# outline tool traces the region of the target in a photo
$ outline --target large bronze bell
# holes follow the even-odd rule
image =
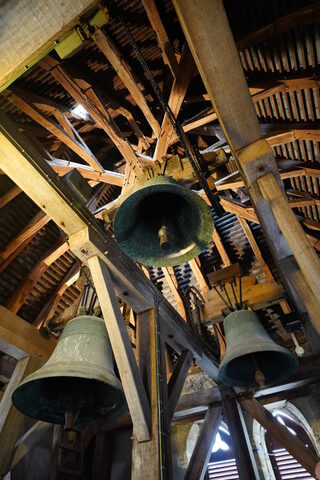
[[[298,360],[291,352],[275,343],[269,336],[260,322],[258,317],[254,312],[250,312],[246,310],[240,310],[230,313],[224,320],[224,326],[226,342],[226,354],[220,365],[218,377],[220,382],[229,386],[248,387],[261,386],[265,384],[280,382],[284,380],[294,373],[298,366]]]
[[[127,406],[121,383],[114,373],[111,346],[103,319],[92,316],[80,316],[68,322],[52,355],[45,365],[37,371],[28,376],[13,393],[12,400],[15,407],[27,416],[50,423],[63,424],[71,428],[72,424],[78,425],[94,423],[106,419],[116,418],[126,410]]]
[[[181,185],[170,177],[158,175],[137,186],[134,191],[124,199],[115,216],[114,223],[114,233],[120,247],[127,255],[136,261],[146,265],[165,267],[181,264],[197,256],[211,240],[214,226],[212,216],[209,208],[201,197],[191,190]]]

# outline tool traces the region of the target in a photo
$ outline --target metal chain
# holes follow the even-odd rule
[[[158,85],[148,65],[127,24],[118,8],[115,5],[115,1],[113,0],[108,3],[114,7],[115,7],[114,13],[128,36],[131,45],[136,54],[137,58],[141,65],[154,91],[163,110],[167,115],[180,141],[181,145],[185,151],[192,167],[196,174],[200,185],[206,194],[217,215],[220,215],[224,212],[218,200],[213,194],[199,165],[202,161],[200,155],[191,146],[179,120],[175,118]]]

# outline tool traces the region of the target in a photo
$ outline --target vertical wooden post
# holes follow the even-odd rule
[[[222,417],[222,407],[209,407],[204,420],[202,428],[189,463],[187,471],[185,476],[185,480],[203,480],[205,475],[207,465],[211,454],[212,448]]]
[[[170,424],[173,417],[185,382],[192,360],[192,353],[186,350],[181,353],[181,354],[169,382],[168,387],[169,400],[168,405],[168,420]]]
[[[244,420],[242,411],[238,402],[234,399],[223,400],[223,406],[224,412],[230,433],[231,440],[233,447],[233,451],[236,461],[240,480],[255,480],[260,479],[247,430]]]
[[[4,477],[7,473],[10,467],[14,452],[14,447],[16,442],[20,435],[24,420],[24,415],[17,410],[13,405],[11,399],[12,393],[19,385],[23,379],[25,377],[40,367],[42,363],[39,359],[32,357],[27,357],[18,361],[15,369],[9,383],[6,388],[5,392],[0,404],[0,478]]]
[[[96,255],[88,259],[88,264],[97,293],[106,326],[119,372],[134,427],[139,441],[146,441],[150,439],[150,408],[146,393],[141,380],[127,330],[122,316],[117,298],[114,291],[113,284],[109,271],[105,263]]]
[[[165,352],[160,344],[154,309],[138,315],[137,320],[137,360],[141,376],[149,398],[151,407],[151,439],[146,442],[138,443],[135,431],[134,432],[132,459],[132,480],[160,480],[163,472],[164,478],[169,479],[171,470],[170,466],[171,458],[165,458],[169,451],[165,446],[167,435],[163,435],[168,432],[166,422],[163,416],[164,405],[162,404],[161,393],[166,395],[165,388],[160,391],[160,379],[166,382],[164,361],[163,366],[159,365],[159,347],[161,350],[160,354]]]

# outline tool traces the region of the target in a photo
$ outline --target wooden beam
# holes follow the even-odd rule
[[[274,279],[271,271],[264,259],[259,248],[257,243],[254,237],[250,227],[248,224],[246,219],[245,219],[240,216],[238,216],[238,220],[240,224],[243,229],[246,236],[253,252],[257,259],[265,276],[267,280],[271,282],[275,280]]]
[[[205,417],[201,431],[195,446],[184,478],[186,480],[192,480],[196,479],[203,480],[210,457],[216,434],[217,434],[222,418],[222,407],[209,407]]]
[[[318,165],[310,162],[295,162],[293,159],[292,162],[293,166],[285,169],[280,169],[279,173],[282,180],[298,177],[304,176],[308,176],[316,178],[320,178],[320,169]],[[236,191],[240,188],[244,186],[244,179],[240,175],[239,170],[215,182],[215,186],[218,191],[222,191],[228,189]],[[280,158],[275,159],[280,163],[284,160]]]
[[[50,218],[43,212],[39,211],[27,224],[17,235],[17,236],[10,241],[2,252],[0,252],[0,262],[4,261],[10,257],[21,243],[30,238],[33,234],[37,232],[45,225],[49,222]]]
[[[231,200],[224,197],[220,197],[220,204],[224,209],[227,212],[229,212],[242,217],[249,221],[253,222],[254,223],[260,223],[258,218],[253,208],[254,207],[247,207],[235,200]]]
[[[100,128],[103,129],[108,136],[113,142],[123,156],[125,160],[131,164],[137,175],[142,173],[142,167],[131,146],[128,141],[122,138],[121,132],[112,120],[110,115],[101,102],[90,84],[83,79],[73,78],[60,63],[51,57],[48,57],[40,62],[41,67],[50,73],[74,99],[77,102],[83,105]]]
[[[319,354],[307,357],[303,357],[299,359],[299,368],[296,373],[283,383],[269,387],[263,387],[252,393],[254,398],[258,400],[263,405],[285,400],[297,398],[300,396],[305,396],[307,391],[307,387],[320,381],[319,368]],[[220,385],[205,389],[200,391],[182,395],[179,400],[173,420],[178,421],[187,418],[192,418],[196,415],[202,414],[203,416],[209,406],[222,406],[222,399],[238,399],[245,395],[243,392],[237,393]],[[101,428],[102,432],[123,426],[130,426],[132,423],[129,414],[119,421],[106,422]],[[245,396],[249,396],[247,391]]]
[[[103,230],[98,222],[86,207],[75,200],[74,195],[69,187],[60,180],[29,140],[19,133],[15,126],[4,114],[0,112],[0,168],[21,187],[30,198],[44,210],[69,237],[70,248],[79,259],[85,262],[92,256],[98,255],[109,268],[118,295],[138,313],[153,307],[155,300],[159,299],[159,310],[162,320],[167,343],[179,353],[183,350],[187,349],[191,351],[197,364],[213,379],[217,378],[217,366],[213,355],[200,339],[179,315],[175,309],[164,299],[155,285],[149,281],[135,263],[122,253],[115,241]]]
[[[242,301],[247,303],[253,310],[257,310],[261,308],[266,308],[276,303],[280,303],[284,298],[284,291],[283,287],[275,282],[271,282],[255,284],[255,279],[253,275],[242,278]],[[223,320],[222,310],[227,307],[215,290],[209,290],[204,296],[206,301],[205,306],[205,315],[206,319],[215,322]],[[232,290],[230,284],[226,284],[225,287],[232,302],[234,302]],[[234,288],[238,300],[240,296],[239,283],[237,280],[237,284]],[[227,300],[225,295],[222,291],[222,296]]]
[[[259,480],[259,475],[247,429],[239,403],[234,399],[225,399],[223,402],[223,408],[225,419],[229,429],[233,453],[235,457],[240,480]]]
[[[123,184],[124,179],[124,175],[120,173],[106,170],[98,171],[93,169],[92,167],[60,159],[55,159],[47,162],[53,169],[56,172],[61,176],[64,175],[74,169],[77,169],[85,179],[108,184],[120,186],[120,188]]]
[[[161,51],[164,62],[170,69],[174,78],[178,75],[178,63],[174,51],[172,47],[169,39],[164,27],[158,11],[154,0],[142,0],[143,5],[148,17],[150,23],[155,33],[158,44]]]
[[[77,134],[69,121],[65,118],[74,134],[72,135],[53,120],[31,103],[20,95],[17,94],[16,91],[7,90],[4,94],[8,99],[11,102],[21,110],[59,139],[94,169],[100,171],[104,171],[101,165],[90,150],[88,146],[84,143],[79,134]]]
[[[313,292],[316,298],[320,298],[320,261],[318,255],[312,247],[295,215],[289,207],[288,209],[288,203],[286,198],[278,183],[272,173],[270,173],[258,179],[258,184],[265,199],[270,203],[272,210],[277,222],[301,269],[310,288]],[[315,322],[316,329],[320,334],[320,323]]]
[[[260,222],[253,210],[252,207],[245,207],[238,202],[224,198],[220,197],[220,203],[223,207],[226,212],[232,213],[248,221],[259,224]],[[318,238],[311,235],[307,232],[305,232],[306,236],[311,244],[316,250],[320,249],[320,242]],[[307,225],[305,226],[309,228],[309,224],[307,219],[303,221],[303,225]],[[298,204],[296,203],[288,203],[293,209]]]
[[[268,143],[272,147],[286,143],[293,142],[297,140],[304,140],[319,141],[320,137],[320,130],[317,125],[300,122],[293,123],[259,123],[261,132]],[[207,124],[211,121],[210,116],[206,115],[203,119],[202,125],[207,125],[200,128],[200,123],[196,121],[185,123],[183,128],[190,130],[192,129],[192,133],[197,134],[204,134],[208,136],[215,136],[219,137],[221,142],[227,143],[222,128],[217,124]],[[215,149],[215,145],[212,145],[203,151],[206,153]]]
[[[315,128],[313,129],[291,129],[284,132],[276,133],[271,133],[266,136],[266,139],[269,145],[274,147],[275,146],[296,141],[297,140],[307,140],[316,141],[316,142],[320,141],[320,129]]]
[[[266,98],[275,94],[283,92],[288,92],[308,88],[319,88],[320,84],[319,78],[311,76],[302,75],[297,72],[294,78],[284,78],[275,80],[273,77],[268,80],[259,82],[249,81],[249,90],[252,96],[252,101],[256,103]],[[250,85],[254,85],[254,87],[250,87]],[[275,124],[274,127],[278,127]],[[278,126],[281,127],[281,124]]]
[[[141,377],[149,399],[151,410],[151,438],[148,442],[139,443],[135,429],[134,432],[132,454],[132,469],[131,476],[132,480],[138,480],[142,479],[151,480],[160,480],[161,476],[161,466],[163,459],[162,455],[163,453],[162,449],[166,440],[162,434],[164,434],[162,419],[164,406],[160,407],[159,398],[161,394],[159,387],[161,372],[159,368],[157,355],[159,338],[158,339],[156,320],[154,314],[154,310],[150,310],[138,315],[136,326],[137,326],[137,341],[136,345],[137,361]]]
[[[299,268],[288,244],[282,236],[270,205],[264,200],[257,182],[259,177],[270,172],[280,181],[277,166],[271,149],[265,140],[261,139],[261,130],[243,71],[238,52],[235,45],[222,0],[201,0],[201,4],[184,0],[173,0],[181,24],[212,103],[232,152],[242,176],[264,231],[270,250],[281,273],[283,282],[286,286],[291,299],[298,311],[302,313],[307,310],[315,325],[319,323],[320,304],[317,296],[311,291],[307,281],[302,272]],[[287,203],[287,211],[291,211]],[[208,58],[208,48],[211,54]]]
[[[118,301],[114,292],[111,278],[107,266],[97,257],[91,257],[88,262],[93,281],[96,289],[108,333],[124,390],[138,441],[142,442],[150,440],[150,406],[139,373],[128,334],[120,309]]]
[[[74,264],[65,274],[59,283],[54,289],[51,293],[50,296],[35,319],[32,324],[37,328],[40,329],[42,325],[46,325],[46,324],[54,314],[57,307],[62,297],[65,292],[69,287],[69,282],[75,274],[79,272],[81,264],[77,259]]]
[[[319,459],[316,454],[311,449],[306,447],[303,442],[291,434],[285,426],[280,424],[266,408],[264,408],[256,399],[242,397],[238,400],[241,406],[251,417],[255,419],[267,430],[269,434],[281,444],[313,477],[315,474],[315,469]]]
[[[0,404],[0,440],[1,444],[0,457],[0,478],[4,478],[9,471],[14,451],[14,447],[17,440],[19,438],[24,421],[24,415],[21,413],[13,406],[11,398],[12,394],[26,376],[41,367],[41,361],[35,358],[27,357],[18,361],[18,362]]]
[[[131,68],[114,43],[108,35],[101,30],[98,30],[93,34],[92,38],[98,48],[104,55],[111,64],[125,86],[126,86],[137,105],[140,108],[152,129],[155,136],[158,138],[160,131],[160,126],[152,112],[147,102],[145,97],[140,88],[137,81],[135,79]]]
[[[178,284],[173,267],[166,267],[168,268],[163,267],[162,270],[164,275],[177,303],[177,308],[181,316],[186,320],[186,313],[184,303],[181,295],[179,289]]]
[[[16,314],[25,301],[31,290],[33,286],[41,277],[50,265],[54,262],[69,249],[68,243],[64,242],[62,238],[60,238],[54,244],[37,262],[31,271],[27,276],[20,284],[4,302],[4,306],[14,313]]]
[[[16,185],[15,185],[9,189],[0,199],[0,208],[2,208],[8,203],[21,193],[23,191]]]
[[[181,354],[176,365],[169,381],[168,388],[168,395],[169,399],[168,404],[168,419],[169,425],[173,417],[186,379],[192,360],[192,355],[189,351],[185,350]]]
[[[182,56],[179,65],[177,76],[174,80],[168,102],[168,105],[174,117],[178,116],[182,104],[192,77],[195,71],[195,64],[187,44],[184,48]],[[166,113],[162,122],[160,135],[155,150],[153,159],[160,161],[166,153],[170,143],[172,133],[174,132],[173,127]]]
[[[208,292],[209,290],[208,283],[197,261],[197,258],[196,258],[189,261],[189,264],[198,283],[200,288],[201,293],[204,294]]]
[[[56,345],[56,340],[52,338],[48,340],[41,336],[36,328],[4,307],[0,305],[0,350],[15,358],[20,359],[28,355],[41,359],[44,362],[48,360]]]
[[[302,8],[289,13],[260,28],[253,32],[249,33],[238,39],[236,39],[236,45],[239,50],[243,50],[249,47],[262,42],[271,37],[273,37],[285,31],[293,29],[298,26],[316,23],[320,18],[320,7],[318,3],[316,3],[302,7]]]
[[[250,227],[248,224],[247,220],[239,216],[238,215],[238,220],[244,231],[250,245],[257,259],[266,278],[270,282],[274,282],[274,277],[268,265],[265,261],[262,255],[259,247],[254,237]],[[291,308],[286,300],[282,300],[280,303],[281,310],[285,313],[291,312]]]
[[[231,265],[231,261],[223,243],[218,232],[216,228],[214,228],[214,230],[212,238],[213,242],[214,242],[220,256],[225,267],[229,266]]]
[[[197,129],[208,124],[217,120],[217,114],[210,109],[208,113],[207,111],[204,115],[200,116],[196,116],[198,117],[196,119],[187,121],[182,124],[182,127],[185,133],[191,132],[194,133],[199,133],[195,131]],[[169,146],[173,145],[174,144],[179,140],[178,137],[175,132],[172,132],[170,139]],[[209,125],[208,128],[210,127]]]

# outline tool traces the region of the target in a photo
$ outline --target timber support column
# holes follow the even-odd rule
[[[316,285],[320,279],[320,265],[318,261],[314,262],[314,255],[308,250],[303,252],[303,257],[313,264],[312,277],[300,268],[302,260],[299,248],[291,250],[286,239],[281,232],[285,228],[282,222],[287,213],[291,220],[293,229],[299,229],[297,218],[292,218],[289,202],[282,203],[283,216],[275,218],[274,204],[261,192],[258,178],[271,174],[281,190],[281,180],[272,150],[262,137],[262,133],[245,78],[239,56],[228,21],[222,0],[174,0],[175,9],[201,76],[211,100],[223,131],[231,149],[261,224],[270,249],[281,274],[291,299],[300,313],[308,312],[318,333],[320,332],[320,304],[316,295]]]
[[[228,426],[233,447],[233,452],[236,459],[237,467],[240,480],[260,480],[260,478],[252,449],[241,407],[240,406],[236,399],[223,399],[223,408],[226,422]]]
[[[168,413],[167,402],[167,384],[165,370],[165,353],[163,347],[163,343],[160,337],[156,311],[153,309],[137,315],[137,341],[136,345],[137,361],[141,377],[143,382],[150,402],[151,412],[151,440],[144,442],[138,442],[137,438],[133,430],[132,470],[132,480],[157,480],[164,479],[169,480],[172,478],[170,442]]]

